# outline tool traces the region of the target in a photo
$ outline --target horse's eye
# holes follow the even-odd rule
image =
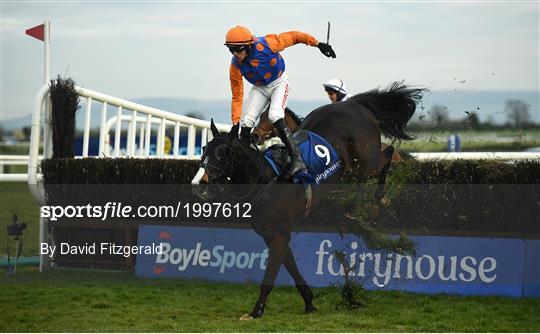
[[[217,150],[216,154],[216,158],[217,160],[223,162],[221,161],[226,161],[229,157],[229,149],[227,148],[222,148],[218,150]]]

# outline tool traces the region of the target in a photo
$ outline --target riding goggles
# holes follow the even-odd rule
[[[336,94],[339,92],[331,88],[327,87],[326,86],[325,90],[327,93]]]
[[[247,45],[226,45],[231,53],[240,52],[241,52],[248,49],[249,46]]]

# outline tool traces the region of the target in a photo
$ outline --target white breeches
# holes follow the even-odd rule
[[[282,73],[281,77],[266,86],[253,86],[248,96],[240,124],[246,127],[254,127],[259,117],[264,111],[269,103],[269,115],[268,117],[271,123],[273,123],[282,118],[284,118],[284,111],[286,107],[290,88],[287,73]]]

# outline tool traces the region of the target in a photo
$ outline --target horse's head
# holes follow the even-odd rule
[[[232,127],[229,133],[219,132],[212,119],[211,128],[213,138],[203,149],[203,154],[202,154],[198,172],[192,181],[196,195],[204,199],[208,199],[211,195],[208,186],[211,184],[216,185],[221,184],[230,183],[233,170],[234,160],[232,154],[234,144],[238,139],[239,124]]]

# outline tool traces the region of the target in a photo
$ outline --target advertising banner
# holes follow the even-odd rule
[[[358,236],[351,234],[301,232],[292,234],[291,246],[301,273],[310,285],[320,287],[344,283],[345,268],[349,269],[350,278],[364,285],[368,289],[387,289],[426,293],[446,293],[470,295],[505,295],[519,297],[523,295],[525,241],[517,239],[429,236],[410,236],[416,247],[416,255],[404,255],[368,249]],[[139,231],[139,245],[151,249],[159,248],[157,252],[137,256],[136,275],[142,277],[170,277],[193,278],[232,282],[261,282],[268,259],[268,250],[261,237],[250,229],[236,229],[141,225]],[[280,285],[294,285],[293,281],[282,265],[276,282]],[[339,262],[335,255],[339,252],[345,255],[343,263]]]
[[[525,255],[524,272],[523,295],[525,297],[540,297],[540,240],[525,240]]]

